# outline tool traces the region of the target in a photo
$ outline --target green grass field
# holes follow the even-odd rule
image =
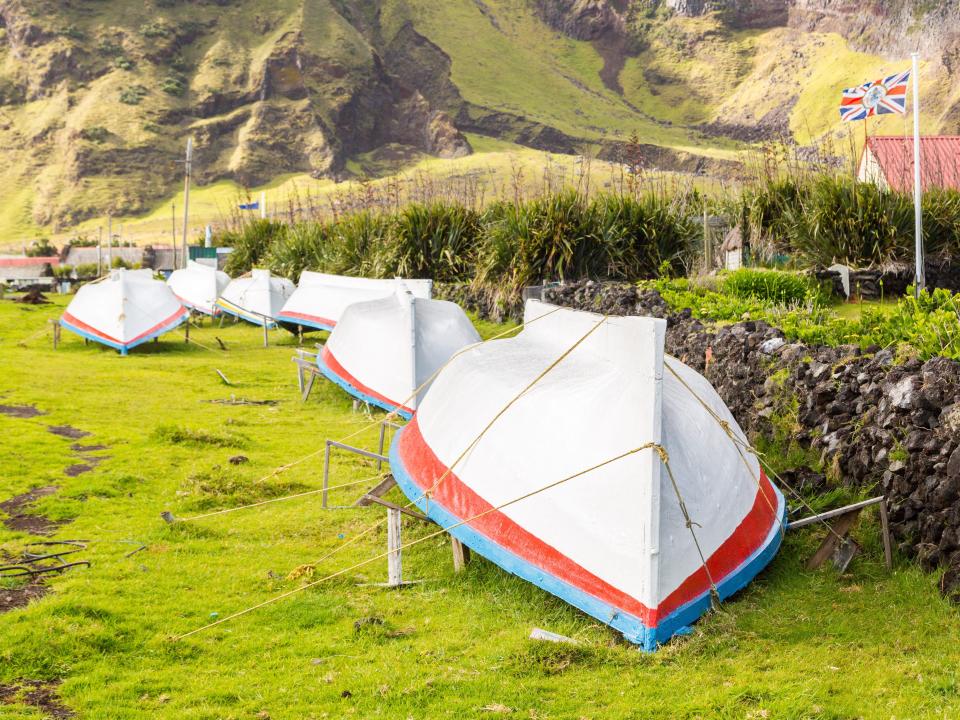
[[[823,531],[815,529],[790,534],[778,558],[747,590],[656,654],[643,655],[596,621],[477,557],[460,576],[453,573],[449,543],[435,538],[404,551],[405,576],[425,582],[395,592],[363,584],[386,580],[383,559],[208,631],[174,643],[171,638],[300,586],[310,574],[289,580],[290,572],[335,550],[384,517],[381,508],[322,510],[318,495],[170,527],[159,518],[164,509],[181,517],[321,486],[321,454],[264,481],[271,472],[363,427],[372,419],[329,383],[318,383],[309,402],[300,404],[291,361],[294,340],[278,331],[264,350],[259,329],[244,325],[194,329],[192,336],[212,349],[222,337],[227,352],[186,345],[176,332],[124,358],[65,333],[59,350],[52,350],[48,320],[57,317],[67,300],[58,297],[53,305],[33,308],[0,299],[0,405],[30,404],[47,414],[31,418],[0,416],[0,501],[38,487],[57,485],[60,490],[38,502],[32,511],[66,522],[54,537],[90,541],[81,556],[92,564],[49,580],[50,594],[0,619],[0,718],[42,718],[21,693],[1,689],[29,680],[59,681],[60,701],[82,718],[553,718],[951,718],[960,715],[960,614],[937,595],[937,578],[900,559],[892,576],[883,569],[875,519],[869,517],[856,533],[867,550],[846,575],[802,569]],[[381,527],[318,565],[313,579],[383,553],[386,535]],[[373,477],[377,469],[343,455],[336,461],[333,484]],[[17,555],[35,538],[0,527],[0,554]],[[576,637],[578,646],[546,644],[526,639],[534,626]],[[78,441],[55,436],[47,426],[65,424],[92,433]],[[63,472],[85,456],[101,458],[92,471],[69,478]],[[334,493],[334,504],[348,504],[362,493],[363,484]],[[405,520],[404,540],[426,536],[432,528]],[[221,404],[229,399],[276,400],[275,406]],[[374,448],[377,430],[369,429],[354,441]],[[72,450],[73,443],[108,446],[101,450]],[[228,458],[242,454],[250,461],[234,466]],[[500,327],[483,325],[487,337]],[[217,368],[234,384],[222,384]]]

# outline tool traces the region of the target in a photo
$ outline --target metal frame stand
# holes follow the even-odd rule
[[[830,526],[831,530],[807,564],[807,569],[815,569],[821,566],[827,559],[832,557],[834,564],[840,572],[844,572],[860,549],[856,542],[848,536],[863,509],[875,505],[879,505],[881,524],[881,532],[884,548],[886,570],[891,571],[893,566],[892,547],[886,501],[882,495],[868,500],[791,522],[787,528],[792,530],[834,519]]]

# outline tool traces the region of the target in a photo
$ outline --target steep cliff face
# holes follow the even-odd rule
[[[634,132],[662,168],[677,169],[680,152],[731,150],[730,139],[755,141],[782,136],[802,142],[837,129],[832,97],[843,82],[858,81],[920,45],[933,129],[960,132],[960,0],[551,0],[96,0],[0,0],[0,186],[14,189],[0,209],[0,228],[63,227],[105,211],[126,215],[150,209],[177,186],[178,162],[186,136],[197,139],[196,176],[202,182],[228,178],[250,186],[290,172],[340,178],[351,159],[382,147],[399,145],[445,158],[472,152],[464,132],[493,136],[540,149],[581,153],[587,145],[610,155]],[[802,100],[803,92],[815,93],[824,106]]]
[[[447,158],[471,152],[469,144],[454,125],[444,103],[456,99],[435,92],[445,76],[449,83],[449,64],[439,52],[428,66],[413,58],[420,39],[412,28],[405,29],[405,42],[390,44],[380,36],[375,3],[341,3],[330,0],[280,0],[269,5],[255,0],[151,0],[135,9],[121,0],[69,3],[40,0],[0,0],[0,152],[8,166],[26,170],[15,181],[33,186],[32,220],[64,227],[96,212],[130,213],[145,209],[174,182],[179,169],[172,161],[187,135],[197,137],[199,181],[230,178],[247,185],[265,182],[281,173],[300,172],[336,176],[349,156],[395,142]],[[12,181],[8,171],[0,170],[0,179]],[[393,58],[394,67],[383,62],[384,54]]]

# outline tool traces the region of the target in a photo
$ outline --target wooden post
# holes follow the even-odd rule
[[[403,583],[402,577],[401,536],[401,529],[402,517],[399,509],[387,508],[388,536],[388,587],[400,587]]]
[[[268,322],[266,317],[262,316],[263,326],[263,345],[265,348],[268,347]]]
[[[53,325],[53,348],[56,350],[59,344],[61,327],[58,321],[52,321]]]
[[[470,549],[464,545],[456,538],[451,535],[451,540],[454,569],[455,573],[459,573],[463,571],[470,560]]]
[[[703,211],[703,231],[704,253],[704,261],[705,273],[709,273],[713,269],[712,264],[713,258],[709,228],[706,202],[704,202]]]
[[[882,536],[884,548],[885,564],[888,571],[892,571],[893,563],[891,541],[889,526],[886,498],[879,505],[882,530]]]
[[[188,319],[185,325],[185,343],[189,343],[190,341],[190,319],[188,315]]]

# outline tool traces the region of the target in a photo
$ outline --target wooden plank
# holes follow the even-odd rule
[[[380,498],[384,495],[397,484],[395,479],[391,473],[384,479],[356,501],[355,505],[359,507],[370,506],[373,502],[372,498]]]
[[[454,569],[455,573],[459,573],[465,570],[466,565],[470,562],[470,549],[464,545],[456,538],[451,535],[451,540]]]
[[[882,536],[884,548],[886,570],[892,571],[893,564],[891,540],[891,536],[889,526],[888,513],[886,500],[884,498],[880,503],[880,514],[882,530]]]
[[[857,520],[862,508],[847,512],[835,520],[831,526],[833,531],[828,533],[820,547],[807,564],[807,569],[815,569],[819,567],[832,555],[840,540],[847,535]]]
[[[317,373],[312,372],[308,375],[305,386],[303,388],[301,396],[302,402],[306,402],[311,394],[314,383],[317,376]]]
[[[390,509],[395,510],[408,516],[419,520],[432,523],[433,521],[425,515],[413,510],[395,504],[378,497],[367,495],[369,502],[378,504]]]
[[[387,513],[388,536],[387,540],[388,546],[388,587],[400,587],[403,583],[402,577],[401,534],[402,519],[400,508],[388,508]]]

